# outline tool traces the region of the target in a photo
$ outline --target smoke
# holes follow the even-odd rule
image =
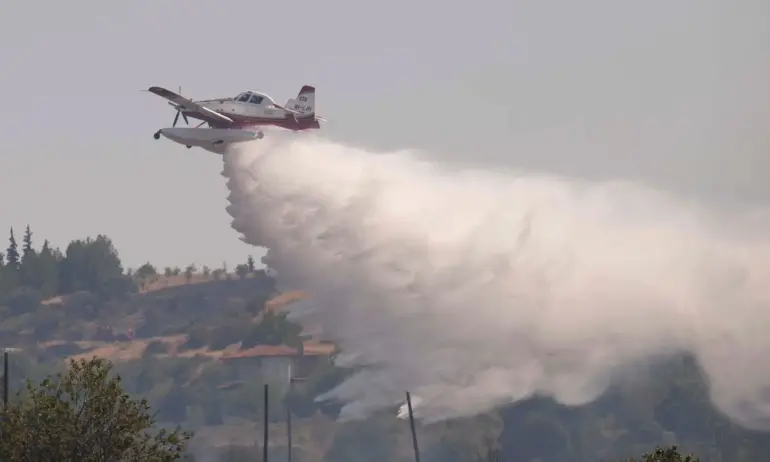
[[[588,403],[601,395],[624,367],[667,355],[688,352],[696,356],[708,380],[713,403],[737,422],[753,428],[770,429],[770,372],[760,366],[770,346],[770,303],[767,286],[770,255],[766,218],[758,213],[727,216],[718,211],[680,201],[642,185],[620,182],[591,183],[523,172],[451,171],[419,159],[408,151],[379,155],[311,137],[275,136],[229,149],[224,158],[233,226],[248,243],[269,248],[266,264],[276,270],[281,286],[308,291],[309,302],[293,306],[291,316],[316,326],[343,348],[345,366],[367,366],[322,398],[343,401],[342,419],[362,418],[373,411],[402,403],[405,389],[415,394],[415,412],[422,420],[433,421],[472,414],[539,394],[569,405]]]

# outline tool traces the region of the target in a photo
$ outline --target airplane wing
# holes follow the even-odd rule
[[[230,118],[181,96],[162,87],[150,87],[149,91],[168,100],[179,108],[180,107],[186,111],[200,113],[208,118],[212,118],[219,122],[231,123],[235,122]]]

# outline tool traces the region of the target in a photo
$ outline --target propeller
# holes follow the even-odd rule
[[[185,114],[184,115],[180,109],[178,109],[173,122],[172,127],[174,127],[177,125],[180,114],[184,120],[187,125],[189,125],[189,122]],[[178,93],[181,97],[182,94],[181,89],[181,84],[178,88]]]

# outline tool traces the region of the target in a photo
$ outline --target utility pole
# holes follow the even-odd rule
[[[287,433],[287,461],[292,462],[292,433],[291,404],[290,400],[292,396],[293,386],[293,380],[291,363],[289,363],[288,368],[288,399],[286,399],[286,405]]]
[[[268,427],[269,423],[268,404],[268,384],[264,384],[264,406],[263,441],[263,462],[268,462]]]
[[[292,462],[293,455],[292,432],[292,418],[291,403],[289,399],[286,400],[287,412],[287,461]],[[293,378],[291,364],[289,364],[288,371],[289,397],[294,389],[294,383],[307,380],[306,378],[294,377]]]
[[[9,359],[8,350],[6,347],[3,351],[3,399],[4,409],[7,409],[8,405],[9,397]]]
[[[408,407],[409,415],[410,426],[412,435],[413,443],[413,447],[415,455],[415,462],[420,462],[420,457],[416,432],[412,406],[410,393],[407,390],[406,394],[406,398]]]

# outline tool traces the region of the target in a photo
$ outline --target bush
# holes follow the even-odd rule
[[[149,433],[155,423],[145,400],[134,400],[124,393],[119,377],[109,377],[113,364],[94,357],[91,361],[70,361],[67,372],[44,380],[36,386],[29,382],[25,393],[21,394],[2,412],[0,422],[0,460],[24,460],[47,461],[60,460],[171,461],[181,458],[186,443],[192,435],[181,431]]]
[[[184,350],[201,348],[205,346],[209,343],[209,336],[208,329],[203,326],[195,326],[190,329],[188,334],[187,341],[183,344],[182,348]]]
[[[673,445],[672,447],[666,448],[657,447],[655,451],[651,453],[643,455],[640,459],[630,458],[625,462],[699,462],[700,458],[693,454],[688,455],[684,455],[679,452],[677,446]]]
[[[251,324],[243,323],[235,323],[216,327],[211,330],[209,334],[209,347],[213,350],[221,350],[232,344],[242,341],[251,330]]]

